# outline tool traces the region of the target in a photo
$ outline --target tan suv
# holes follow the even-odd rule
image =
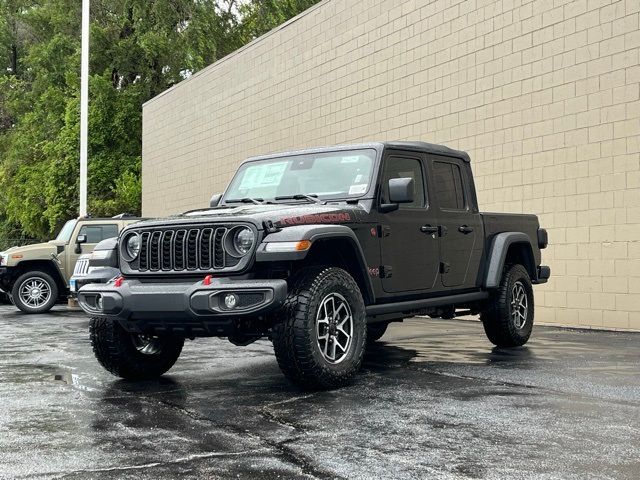
[[[81,218],[68,221],[55,239],[48,242],[12,248],[0,253],[0,289],[8,294],[12,302],[25,313],[42,313],[51,309],[58,301],[66,299],[69,291],[69,280],[73,273],[76,262],[82,254],[90,253],[97,243],[107,238],[116,237],[125,226],[141,219],[123,214],[112,218]]]

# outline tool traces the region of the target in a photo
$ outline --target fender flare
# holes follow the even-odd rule
[[[533,249],[530,237],[524,233],[520,232],[503,232],[494,236],[489,251],[486,269],[483,285],[486,288],[496,288],[499,286],[507,254],[510,246],[514,244],[526,244],[529,248],[532,260],[533,258]],[[534,282],[537,280],[535,265],[530,273]]]
[[[362,273],[367,291],[362,293],[365,293],[371,302],[375,302],[375,296],[364,253],[357,237],[351,228],[344,225],[327,224],[325,225],[301,225],[283,228],[282,230],[267,235],[258,247],[256,251],[256,262],[277,261],[287,261],[304,260],[310,250],[295,252],[270,252],[266,251],[266,244],[276,242],[293,242],[307,240],[312,243],[312,247],[315,242],[325,239],[346,239],[352,246],[356,254],[355,258]]]
[[[89,260],[89,265],[93,267],[97,267],[118,268],[118,237],[113,237],[111,238],[105,239],[96,244]]]

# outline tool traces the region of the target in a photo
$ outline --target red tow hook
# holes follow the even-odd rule
[[[125,280],[123,276],[119,276],[114,279],[114,287],[118,288],[122,286],[124,280]]]
[[[211,285],[212,281],[212,275],[206,275],[203,281],[203,285],[207,286]]]

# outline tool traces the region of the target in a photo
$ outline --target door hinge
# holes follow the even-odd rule
[[[380,278],[391,278],[392,276],[392,267],[387,265],[383,265],[379,267],[379,274]]]
[[[377,233],[379,238],[387,237],[391,235],[391,227],[387,225],[378,225],[377,228]]]
[[[264,220],[263,225],[265,230],[268,234],[275,233],[276,233],[282,230],[281,229],[275,226],[274,222],[271,220]]]
[[[450,264],[449,264],[445,262],[440,262],[440,272],[441,274],[448,273],[450,270]]]

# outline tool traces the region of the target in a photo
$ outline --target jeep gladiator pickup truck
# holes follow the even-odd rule
[[[140,219],[126,214],[122,214],[111,218],[95,218],[89,217],[70,220],[64,225],[55,239],[48,242],[14,247],[0,253],[0,290],[4,291],[15,305],[25,313],[31,314],[48,312],[57,302],[66,300],[70,287],[69,281],[79,256],[91,252],[95,245],[104,239],[115,236],[127,225]]]
[[[287,378],[304,388],[333,388],[349,383],[358,371],[367,343],[381,338],[388,324],[416,315],[451,318],[457,314],[479,314],[490,342],[502,347],[522,346],[530,337],[534,320],[533,284],[547,282],[551,269],[541,264],[541,249],[547,246],[547,234],[534,215],[479,213],[469,156],[464,152],[422,142],[385,142],[314,149],[250,158],[241,165],[224,194],[212,197],[210,206],[167,219],[146,221],[124,228],[117,241],[97,246],[90,262],[97,266],[119,267],[121,275],[105,284],[88,284],[79,290],[79,304],[91,316],[90,335],[96,359],[114,375],[134,379],[157,377],[171,368],[180,355],[185,338],[224,336],[237,345],[246,345],[262,337],[271,338],[278,363]]]

